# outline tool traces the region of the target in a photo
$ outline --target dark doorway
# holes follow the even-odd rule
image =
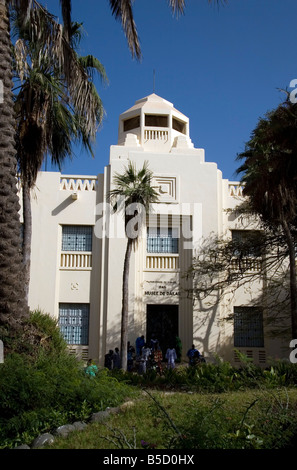
[[[165,355],[167,348],[172,344],[174,348],[176,344],[176,338],[178,335],[178,305],[149,304],[147,307],[147,334],[146,338],[149,343],[153,333],[159,341],[162,351],[163,355]]]

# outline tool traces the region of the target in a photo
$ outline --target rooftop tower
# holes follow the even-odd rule
[[[174,108],[173,104],[153,93],[153,94],[136,101],[133,107],[122,113],[119,118],[118,145],[122,145],[132,147],[141,147],[145,151],[152,151],[168,153],[174,149],[192,149],[193,145],[189,136],[189,119],[183,114]]]

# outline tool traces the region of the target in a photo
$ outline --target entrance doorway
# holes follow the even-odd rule
[[[146,338],[148,342],[149,342],[153,334],[158,340],[164,356],[167,349],[171,344],[175,348],[176,338],[178,335],[178,305],[148,304],[147,307],[147,321]]]

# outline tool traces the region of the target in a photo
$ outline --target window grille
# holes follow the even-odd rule
[[[234,307],[234,347],[264,347],[263,315],[262,309],[258,307]]]
[[[178,243],[177,230],[170,228],[165,229],[157,228],[148,228],[147,237],[147,253],[178,253]]]
[[[92,251],[92,226],[62,226],[62,251]]]
[[[59,309],[59,324],[60,330],[67,344],[76,345],[88,345],[89,333],[89,304],[60,304]]]
[[[262,256],[261,235],[262,237],[261,231],[251,230],[232,230],[232,240],[234,247],[234,256],[254,257],[258,257]]]

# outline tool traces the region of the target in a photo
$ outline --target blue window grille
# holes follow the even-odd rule
[[[89,304],[67,304],[61,303],[59,306],[59,324],[60,330],[67,344],[76,345],[88,345],[89,339]]]
[[[234,347],[264,347],[263,315],[263,310],[258,307],[234,307]]]
[[[62,226],[62,251],[92,251],[92,226]]]
[[[148,228],[147,233],[147,253],[169,253],[178,254],[178,242],[179,240],[177,236],[177,229],[175,230],[171,228],[161,229],[163,228]]]

